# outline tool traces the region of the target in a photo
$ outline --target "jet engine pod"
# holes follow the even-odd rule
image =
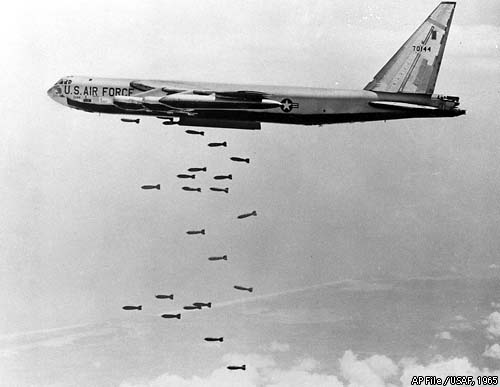
[[[143,104],[143,99],[138,97],[128,96],[115,96],[113,99],[113,104],[118,107],[125,110],[145,110],[145,108]]]

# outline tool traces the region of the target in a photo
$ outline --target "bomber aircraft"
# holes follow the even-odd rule
[[[444,51],[456,3],[446,1],[440,3],[429,16],[366,86],[363,90],[342,90],[319,88],[242,85],[196,82],[102,78],[84,76],[70,76],[62,78],[48,90],[48,95],[62,105],[89,112],[155,116],[163,120],[166,125],[196,126],[247,129],[260,129],[262,122],[314,125],[423,117],[451,117],[463,115],[465,111],[458,108],[460,98],[433,94]]]

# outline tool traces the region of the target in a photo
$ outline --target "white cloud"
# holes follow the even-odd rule
[[[311,371],[317,368],[319,368],[319,362],[312,358],[304,358],[299,362],[295,368],[301,370],[307,371]]]
[[[487,325],[487,332],[496,337],[500,337],[500,313],[495,311],[489,315],[486,322],[488,326]]]
[[[491,347],[487,348],[483,354],[483,356],[488,357],[490,357],[496,359],[500,359],[500,346],[497,342],[495,345],[494,343]]]
[[[444,340],[452,340],[452,336],[450,332],[446,331],[443,331],[436,335],[437,338]]]
[[[231,353],[223,356],[222,361],[226,364],[232,364],[237,365],[246,364],[246,371],[229,371],[223,366],[215,370],[211,374],[204,378],[196,376],[189,378],[183,378],[177,375],[164,374],[148,382],[123,382],[119,387],[231,387],[235,386],[242,387],[255,387],[259,386],[276,387],[344,387],[336,376],[314,372],[320,366],[316,360],[308,358],[304,359],[289,369],[283,369],[277,366],[273,358],[269,356],[256,354],[244,354]]]
[[[242,378],[240,373],[233,372],[223,369],[218,369],[204,379],[197,376],[190,378],[185,378],[167,373],[160,376],[151,381],[137,384],[125,382],[120,385],[120,387],[231,387],[235,386],[248,387],[253,387],[256,385],[251,381],[252,377],[247,374]]]
[[[280,343],[276,341],[272,341],[269,346],[269,350],[272,352],[286,352],[290,350],[290,345],[286,343]]]
[[[353,387],[358,386],[382,387],[386,385],[385,380],[397,374],[398,368],[396,364],[390,359],[384,356],[376,355],[364,360],[358,360],[356,355],[355,355],[350,351],[346,351],[344,355],[340,360],[340,366],[343,377],[348,381],[348,385]]]
[[[302,360],[295,366],[288,370],[276,369],[271,369],[266,378],[259,381],[263,386],[272,387],[343,387],[343,383],[335,376],[324,373],[319,373],[316,371],[320,366],[319,362],[311,358],[306,358]]]
[[[319,362],[311,358],[306,358],[298,361],[290,368],[281,368],[271,356],[256,354],[227,354],[221,359],[224,364],[246,364],[247,371],[229,371],[223,365],[205,377],[194,376],[189,379],[166,373],[150,381],[142,382],[123,382],[119,387],[227,387],[231,386],[248,387],[380,387],[411,386],[411,380],[414,375],[445,377],[449,375],[464,375],[473,376],[500,375],[500,371],[491,371],[473,366],[467,358],[457,358],[445,359],[439,356],[435,358],[427,365],[420,364],[414,359],[403,359],[398,363],[383,355],[374,355],[364,359],[360,359],[350,350],[345,352],[339,362],[339,368],[330,367],[336,371],[323,370]],[[486,357],[500,356],[500,346],[496,344],[484,353]],[[485,353],[496,354],[491,356]]]
[[[261,369],[265,369],[277,366],[273,357],[267,355],[253,354],[228,353],[222,357],[222,362],[226,364],[233,364],[235,365],[248,364],[247,370],[252,368]]]
[[[480,369],[472,365],[467,358],[459,358],[443,359],[442,357],[438,356],[431,361],[428,365],[422,365],[415,362],[415,360],[403,360],[400,362],[403,367],[403,371],[400,380],[403,386],[411,386],[411,380],[414,375],[425,376],[434,376],[442,378],[444,380],[446,376],[453,375],[478,376],[500,375],[500,371],[496,371],[492,372],[487,369]]]
[[[343,387],[343,385],[336,376],[324,374],[312,373],[294,369],[286,371],[279,371],[275,372],[270,376],[268,384],[262,384],[262,386],[273,387]]]

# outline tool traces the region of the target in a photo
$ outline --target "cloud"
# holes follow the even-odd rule
[[[344,355],[340,360],[340,364],[342,375],[349,382],[349,386],[363,386],[382,387],[386,385],[386,379],[390,378],[396,375],[399,367],[390,359],[384,356],[376,355],[364,360],[358,360],[356,355],[355,355],[350,351],[346,351]]]
[[[239,365],[248,363],[249,364],[248,368],[251,369],[253,368],[258,369],[265,369],[270,368],[276,366],[276,363],[273,357],[268,355],[252,354],[248,354],[230,353],[222,356],[222,362],[226,364],[230,364]]]
[[[467,358],[457,358],[445,359],[439,356],[437,356],[427,365],[418,364],[415,360],[403,360],[399,363],[404,367],[400,379],[403,386],[410,386],[412,377],[416,375],[421,376],[434,376],[442,378],[444,380],[446,376],[453,375],[480,376],[500,375],[500,371],[491,371],[487,369],[480,369],[477,367],[473,366]]]
[[[299,359],[289,368],[280,367],[272,356],[257,354],[241,354],[233,353],[224,355],[221,360],[224,364],[205,377],[194,376],[190,378],[184,378],[177,375],[166,373],[150,381],[136,382],[124,381],[119,387],[222,387],[231,386],[254,387],[393,387],[397,385],[410,386],[412,377],[416,375],[423,376],[436,376],[444,378],[449,375],[466,375],[475,376],[500,375],[500,371],[492,371],[473,366],[467,358],[457,358],[445,359],[439,356],[426,365],[418,363],[416,359],[403,359],[397,363],[383,355],[373,355],[364,359],[359,359],[357,355],[348,349],[339,360],[337,368],[330,364],[330,370],[325,370],[319,362],[312,358]],[[230,371],[225,368],[226,364],[246,364],[246,371]],[[496,344],[486,351],[493,354],[500,353],[500,347]]]
[[[495,311],[489,315],[486,321],[487,325],[487,332],[494,336],[495,337],[500,337],[500,313]]]
[[[305,371],[311,371],[319,367],[320,363],[314,359],[312,358],[304,358],[297,364],[296,369],[302,370]]]
[[[246,364],[246,371],[229,371],[223,366],[215,370],[209,375],[203,378],[196,376],[189,378],[183,378],[179,376],[166,373],[150,381],[136,383],[125,381],[119,387],[228,387],[232,386],[251,387],[263,386],[274,387],[344,387],[336,376],[315,372],[319,365],[316,360],[309,358],[303,359],[289,369],[285,369],[278,367],[274,359],[270,356],[255,354],[243,354],[231,353],[223,356],[222,361],[226,364],[232,364],[237,365]]]
[[[500,360],[500,346],[497,342],[495,345],[494,343],[491,347],[487,348],[483,354],[483,356],[488,357],[489,357]]]

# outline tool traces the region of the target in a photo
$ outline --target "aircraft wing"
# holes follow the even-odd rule
[[[225,120],[210,118],[203,118],[198,115],[203,112],[224,110],[229,111],[254,110],[271,109],[281,107],[281,102],[271,99],[269,94],[255,90],[218,90],[203,88],[199,88],[194,85],[175,82],[141,81],[132,81],[129,86],[138,91],[132,96],[125,96],[115,97],[115,105],[125,109],[142,109],[157,113],[157,117],[164,120],[165,125],[177,124],[183,126],[201,126],[257,130],[261,127],[260,122],[244,120]]]
[[[259,91],[247,90],[227,91],[223,90],[221,91],[205,89],[199,89],[182,87],[183,85],[174,83],[160,85],[153,81],[131,81],[130,86],[140,92],[133,95],[133,97],[129,97],[130,101],[138,102],[142,99],[143,105],[152,110],[174,110],[195,112],[198,110],[239,110],[254,109],[259,110],[277,108],[282,106],[281,102],[271,99],[268,94]],[[119,102],[124,102],[127,97],[121,97]],[[161,109],[162,104],[166,109]]]

